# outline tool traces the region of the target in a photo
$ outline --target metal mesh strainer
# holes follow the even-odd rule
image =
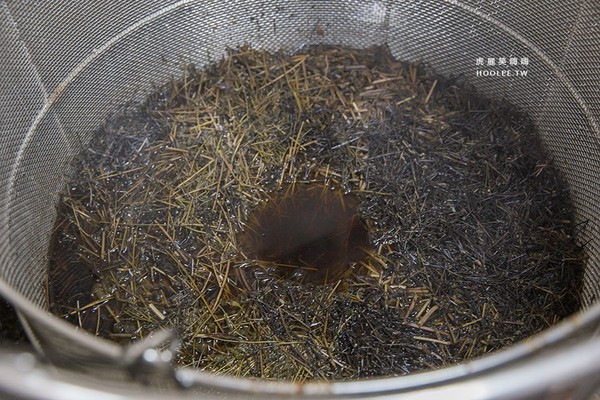
[[[600,100],[598,65],[600,61],[600,7],[595,0],[574,1],[440,0],[237,1],[141,0],[103,3],[50,0],[39,4],[7,0],[0,2],[0,130],[3,136],[0,154],[0,293],[14,304],[23,316],[39,350],[55,361],[81,365],[84,371],[102,371],[100,382],[114,382],[148,362],[146,349],[167,339],[160,334],[134,349],[124,349],[86,335],[46,314],[46,256],[58,195],[70,173],[70,160],[85,146],[97,126],[124,102],[141,99],[153,84],[180,74],[180,65],[191,60],[200,66],[223,56],[226,48],[248,43],[256,48],[296,50],[306,44],[327,43],[359,47],[387,43],[398,60],[426,61],[443,74],[463,75],[485,93],[506,99],[528,111],[537,124],[543,141],[569,184],[580,228],[578,241],[585,245],[587,261],[581,296],[585,310],[577,317],[531,341],[530,346],[518,346],[488,358],[444,372],[381,381],[373,387],[356,383],[303,386],[304,393],[371,393],[383,387],[386,393],[467,378],[494,368],[509,368],[511,363],[542,348],[562,345],[559,355],[577,355],[583,342],[598,357],[600,341],[591,333],[600,326]],[[211,386],[236,386],[241,390],[287,392],[301,389],[288,386],[278,389],[182,371],[177,376],[180,383],[195,381]],[[527,76],[495,76],[490,59],[512,63]],[[584,378],[596,371],[583,364],[570,372]],[[52,378],[56,382],[80,379],[65,371]],[[552,374],[538,375],[540,382],[549,382]],[[133,386],[126,386],[126,393],[137,394]],[[581,339],[564,344],[573,335]]]

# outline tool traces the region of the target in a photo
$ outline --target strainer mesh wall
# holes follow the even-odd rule
[[[31,3],[9,0],[0,2],[0,130],[2,134],[0,169],[0,277],[40,307],[45,307],[46,254],[59,192],[70,174],[69,161],[85,146],[97,126],[127,100],[140,100],[153,84],[180,74],[182,64],[191,60],[199,66],[222,57],[226,48],[248,43],[257,48],[295,50],[312,43],[328,43],[359,47],[387,43],[398,59],[427,62],[443,74],[461,75],[484,92],[497,97],[504,97],[528,111],[537,123],[547,148],[569,183],[580,226],[579,242],[585,243],[588,260],[582,297],[586,307],[597,301],[600,291],[600,169],[598,69],[600,49],[599,7],[596,1],[479,1],[354,0],[336,1],[180,1],[144,0],[104,3],[55,0]],[[476,59],[497,58],[528,58],[527,77],[477,76]],[[49,345],[61,339],[45,335]]]

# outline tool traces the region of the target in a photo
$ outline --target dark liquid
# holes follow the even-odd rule
[[[49,291],[52,311],[91,333],[127,343],[166,328],[179,332],[181,345],[177,363],[223,374],[294,380],[343,380],[395,375],[445,366],[489,353],[532,335],[578,309],[584,254],[572,239],[578,231],[567,222],[573,219],[567,189],[535,139],[535,130],[527,118],[500,104],[480,97],[432,71],[396,62],[385,49],[311,48],[291,57],[242,49],[202,72],[191,71],[149,97],[144,107],[106,123],[75,168],[77,172],[62,199],[50,253]],[[252,208],[265,192],[271,194]]]
[[[365,257],[368,246],[368,233],[366,225],[358,213],[358,202],[355,196],[347,195],[321,184],[299,184],[288,188],[270,198],[266,203],[252,214],[245,230],[241,236],[242,248],[246,256],[278,267],[279,274],[285,277],[296,276],[307,281],[329,282],[341,276],[351,264]]]

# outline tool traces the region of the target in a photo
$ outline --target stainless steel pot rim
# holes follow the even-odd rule
[[[248,378],[240,378],[218,375],[185,367],[175,368],[171,371],[177,383],[184,387],[202,386],[221,390],[245,393],[257,393],[283,395],[302,393],[304,395],[357,395],[361,393],[373,393],[374,387],[378,393],[405,391],[440,385],[475,377],[480,374],[500,369],[507,369],[517,362],[527,362],[527,358],[541,351],[564,343],[574,335],[600,323],[600,303],[596,303],[588,309],[573,315],[550,328],[515,345],[490,355],[461,364],[437,370],[421,372],[398,377],[388,377],[359,380],[348,382],[310,382],[302,384],[266,381]],[[50,326],[66,338],[94,352],[98,356],[88,360],[92,363],[107,363],[117,367],[126,365],[123,361],[129,347],[123,347],[104,339],[93,336],[39,308],[5,283],[0,280],[0,295],[17,305],[27,320]],[[69,356],[68,351],[60,355],[67,361]],[[600,350],[600,337],[596,345]],[[157,369],[165,367],[157,365]],[[45,349],[38,349],[43,353]]]

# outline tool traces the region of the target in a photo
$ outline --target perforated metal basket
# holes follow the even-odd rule
[[[0,293],[18,309],[37,350],[55,366],[38,363],[31,353],[6,348],[0,349],[0,392],[6,398],[91,398],[160,397],[165,395],[239,398],[296,395],[311,397],[393,397],[401,393],[407,398],[459,395],[463,398],[541,397],[570,395],[584,397],[592,393],[600,375],[600,100],[600,6],[597,0],[534,1],[480,0],[343,0],[329,1],[301,0],[194,1],[142,0],[115,2],[84,2],[57,0],[33,2],[0,1]],[[300,385],[233,379],[185,369],[173,370],[169,367],[170,350],[159,352],[153,349],[170,339],[163,331],[127,349],[87,335],[46,312],[47,249],[58,196],[71,172],[70,160],[86,146],[96,128],[123,103],[142,99],[151,86],[180,74],[183,63],[206,64],[221,57],[227,48],[245,44],[270,50],[286,49],[292,52],[308,44],[323,43],[361,47],[386,43],[399,60],[427,62],[442,74],[461,75],[488,95],[505,98],[527,111],[535,121],[545,145],[567,182],[580,226],[578,240],[584,246],[587,258],[582,291],[583,311],[546,332],[499,353],[461,366],[403,377],[354,382]],[[509,63],[513,76],[503,75],[496,64]]]

